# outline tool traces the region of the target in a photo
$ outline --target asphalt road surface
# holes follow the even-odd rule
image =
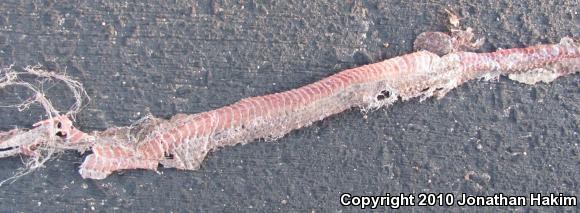
[[[5,0],[0,3],[0,66],[17,68],[39,64],[50,70],[65,71],[84,85],[92,99],[79,115],[77,125],[84,131],[102,130],[114,126],[126,126],[148,114],[166,118],[177,113],[197,113],[229,104],[242,98],[287,90],[310,83],[347,68],[379,61],[411,52],[413,39],[423,31],[447,31],[446,8],[461,16],[461,26],[474,28],[476,35],[487,39],[482,51],[558,42],[564,36],[580,37],[579,2],[574,0],[552,1],[534,0],[516,1],[406,1],[263,1],[259,0],[141,1],[86,0],[68,1],[33,1]],[[462,194],[526,196],[530,193],[559,193],[578,196],[580,191],[580,149],[579,145],[580,75],[571,75],[547,84],[525,85],[502,78],[491,82],[470,82],[456,89],[441,100],[409,101],[363,115],[357,108],[295,131],[274,142],[259,142],[227,148],[211,153],[198,171],[181,171],[161,168],[158,173],[140,170],[117,173],[102,181],[82,180],[77,170],[84,156],[73,152],[63,154],[39,170],[0,188],[0,212],[17,212],[93,211],[100,212],[148,211],[171,212],[261,211],[270,212],[302,211],[315,212],[360,210],[360,207],[342,207],[339,199],[341,194],[366,195],[437,193],[452,193],[456,198]],[[454,205],[450,207],[426,206],[400,207],[406,211],[563,211],[579,211],[578,207],[472,207]],[[41,118],[42,112],[38,108],[23,112],[0,107],[0,130],[29,126]],[[0,179],[8,178],[22,165],[19,157],[0,160]],[[58,86],[48,90],[50,99],[62,107],[71,101],[66,89]],[[0,92],[0,102],[18,99],[22,93],[9,88]]]

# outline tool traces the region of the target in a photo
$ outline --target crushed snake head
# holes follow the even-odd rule
[[[27,130],[23,129],[14,129],[7,132],[0,132],[0,158],[15,156],[20,154],[28,156],[35,156],[39,154],[37,148],[41,146],[57,148],[83,150],[87,147],[90,136],[74,127],[68,115],[62,115],[41,121],[34,124],[32,129]]]

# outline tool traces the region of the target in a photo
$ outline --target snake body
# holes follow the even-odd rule
[[[54,117],[37,123],[32,130],[17,129],[0,133],[0,158],[23,154],[36,158],[40,165],[47,160],[38,161],[43,151],[50,154],[60,150],[73,149],[82,152],[89,149],[93,152],[84,159],[79,172],[83,178],[103,179],[117,170],[142,169],[156,170],[159,165],[186,170],[194,170],[200,167],[201,163],[208,153],[221,147],[243,144],[261,139],[275,139],[327,117],[355,107],[367,111],[390,105],[399,100],[404,101],[414,98],[425,99],[431,97],[442,98],[451,90],[467,81],[475,79],[495,79],[502,75],[523,83],[532,84],[540,81],[549,82],[558,77],[580,71],[580,45],[569,38],[563,38],[560,43],[501,50],[489,53],[478,53],[462,51],[476,49],[483,43],[481,39],[471,44],[473,34],[468,30],[453,30],[451,35],[437,32],[427,32],[419,35],[414,45],[423,50],[363,66],[342,71],[311,84],[284,92],[242,99],[236,103],[209,111],[191,115],[179,114],[168,120],[156,118],[146,119],[136,125],[128,127],[113,127],[101,132],[85,133],[75,128],[69,116],[56,113]],[[80,94],[75,88],[81,88],[80,83],[60,75],[29,69],[29,74],[64,80],[73,90],[75,97]],[[5,85],[16,76],[6,74],[1,80]]]
[[[84,137],[78,137],[71,142],[93,139],[92,153],[85,160],[81,166],[80,173],[84,178],[103,179],[114,171],[128,169],[145,169],[156,170],[159,165],[187,170],[193,170],[198,168],[209,151],[222,147],[248,143],[260,138],[279,138],[293,130],[304,127],[330,116],[354,107],[370,110],[389,105],[398,100],[407,100],[413,98],[443,97],[448,91],[469,80],[476,79],[492,79],[502,75],[509,75],[512,79],[527,83],[534,83],[538,81],[550,81],[560,76],[573,73],[580,70],[580,45],[569,38],[564,38],[560,43],[502,50],[490,53],[478,53],[457,51],[441,56],[428,51],[420,51],[367,65],[342,71],[309,85],[283,92],[243,99],[231,105],[192,115],[177,115],[169,120],[154,119],[146,122],[137,128],[141,130],[140,136],[131,139],[124,136],[136,130],[127,128],[117,128],[93,135],[88,134]]]

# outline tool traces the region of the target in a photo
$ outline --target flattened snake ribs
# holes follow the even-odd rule
[[[192,115],[178,114],[168,120],[151,118],[131,127],[116,127],[100,132],[85,133],[76,129],[67,115],[59,116],[39,122],[36,127],[28,131],[18,130],[0,133],[0,147],[5,153],[0,152],[0,158],[18,154],[34,155],[36,146],[61,144],[61,149],[92,150],[80,167],[82,178],[103,179],[115,171],[130,169],[141,169],[156,170],[159,165],[186,170],[198,169],[209,151],[222,147],[248,143],[259,138],[279,138],[293,130],[303,127],[353,107],[370,110],[389,105],[399,100],[403,101],[415,98],[425,99],[431,97],[441,98],[452,89],[471,79],[493,79],[503,75],[520,82],[531,84],[541,81],[549,82],[560,76],[574,73],[580,70],[580,45],[569,38],[563,38],[559,44],[541,45],[524,48],[506,49],[488,53],[475,53],[462,51],[477,48],[483,41],[470,43],[472,32],[455,30],[450,34],[428,32],[421,34],[414,45],[423,50],[372,64],[343,71],[306,86],[279,93],[243,99],[233,104],[213,110]],[[46,137],[56,132],[59,137]],[[56,142],[48,143],[48,138],[53,138]]]

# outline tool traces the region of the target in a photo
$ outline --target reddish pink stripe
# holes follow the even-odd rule
[[[271,102],[272,106],[275,111],[279,111],[282,107],[282,102],[279,97],[278,94],[268,95],[268,100]]]
[[[154,141],[149,141],[148,144],[150,144],[150,145],[152,152],[153,150],[152,155],[153,158],[150,159],[160,159],[164,154],[163,145],[161,143]]]
[[[334,84],[331,83],[329,79],[325,79],[325,80],[320,81],[320,85],[324,87],[326,92],[328,93],[328,96],[332,95],[334,92]]]
[[[199,127],[200,133],[199,131],[198,136],[203,137],[207,136],[210,132],[211,124],[211,118],[207,112],[205,112],[201,114],[199,118]]]
[[[298,107],[301,107],[308,104],[308,103],[305,96],[304,95],[301,90],[302,89],[293,89],[293,93],[294,93],[296,97],[297,95],[297,99],[296,99],[299,104]]]
[[[298,105],[296,106],[301,107],[308,104],[308,103],[301,90],[302,89],[294,89],[292,90],[291,90],[297,98],[296,99]]]
[[[192,121],[187,121],[183,123],[178,127],[184,140],[190,138],[192,135],[190,131],[189,124]],[[174,149],[172,147],[176,146],[176,144],[180,144],[181,142],[182,141],[178,141],[178,142],[170,146],[170,150],[171,149]]]
[[[103,170],[101,171],[114,171],[115,169],[113,163],[108,159],[104,159],[103,164]]]
[[[306,93],[306,96],[308,100],[308,103],[311,104],[317,101],[318,100],[317,95],[314,91],[312,87],[303,87],[303,92]]]
[[[258,96],[251,99],[256,107],[256,116],[263,117],[267,117],[269,114],[268,109],[269,107],[267,101],[266,101],[260,96]]]
[[[247,104],[250,108],[249,109],[250,117],[248,118],[255,118],[259,116],[260,114],[261,109],[259,104],[256,103],[255,98],[251,98],[246,100]]]
[[[310,94],[313,100],[314,99],[316,100],[322,97],[321,95],[322,95],[320,90],[318,90],[320,89],[314,86],[310,85],[308,86],[307,87],[311,94]]]
[[[355,83],[359,83],[362,82],[362,78],[359,73],[359,69],[349,69],[345,71],[343,71],[344,75],[345,75],[352,79],[351,81]],[[366,66],[368,66],[367,64]]]
[[[94,154],[95,153],[97,155],[103,155],[102,146],[103,145],[96,145],[91,148]]]
[[[97,155],[88,155],[83,164],[87,165],[84,167],[86,168],[90,168],[88,169],[94,168],[96,163],[95,160],[95,159]]]
[[[396,74],[392,72],[393,68],[391,64],[389,63],[380,62],[382,63],[378,63],[369,65],[370,66],[374,66],[379,67],[377,68],[381,70],[383,77],[383,78],[388,79],[393,79]]]
[[[306,96],[308,100],[309,105],[310,104],[313,103],[317,101],[317,94],[315,94],[313,89],[311,88],[313,87],[303,87],[303,92],[307,94]]]
[[[336,75],[337,78],[341,80],[344,84],[344,87],[342,88],[345,88],[352,83],[351,80],[351,78],[350,78],[345,75],[341,73],[340,73]]]
[[[339,89],[346,88],[347,85],[345,81],[337,76],[336,74],[332,79],[333,79],[336,85],[336,87],[334,88]]]
[[[190,138],[192,138],[192,139],[196,137],[197,137],[197,131],[195,122],[191,121],[186,124],[186,126],[188,129],[190,133]]]
[[[208,112],[208,115],[210,119],[210,122],[209,131],[207,135],[210,136],[214,134],[218,126],[220,121],[219,119],[220,119],[219,115],[218,115],[216,110],[213,110]]]
[[[240,106],[236,104],[230,106],[231,108],[232,113],[231,126],[234,127],[239,126],[241,122],[242,117],[241,113]]]
[[[411,70],[409,70],[407,64],[404,59],[405,58],[407,57],[398,57],[396,63],[399,65],[401,73],[402,72],[407,73]]]
[[[91,168],[94,170],[101,171],[103,171],[104,165],[103,165],[104,163],[102,158],[97,155],[95,155],[95,157],[91,160],[93,160],[93,164]]]
[[[334,79],[336,78],[327,78],[325,82],[326,84],[332,92],[332,93],[336,93],[335,92],[340,86],[340,82],[338,82]]]
[[[311,84],[311,86],[312,90],[316,93],[319,98],[326,97],[326,96],[328,93],[326,90],[321,84],[315,83],[316,84]]]
[[[300,96],[302,104],[302,106],[304,106],[308,105],[312,101],[308,92],[303,88],[298,88],[300,89],[296,89],[296,93]]]
[[[93,146],[92,145],[91,150],[92,152],[97,155],[100,155],[101,151],[100,150],[100,145],[97,144]]]
[[[146,157],[146,159],[154,159],[155,157],[155,152],[153,146],[154,148],[153,144],[149,143],[146,143],[142,146],[144,146],[144,152],[143,152]]]
[[[169,145],[169,144],[173,144],[176,143],[177,139],[175,137],[174,139],[174,135],[171,131],[166,132],[163,134],[161,139],[154,139],[150,142],[156,144],[160,144],[163,150],[164,150],[168,149]]]
[[[200,130],[200,124],[197,122],[191,122],[190,126],[190,130],[193,134],[193,135],[190,140],[192,142],[194,142],[196,139],[201,137]],[[182,145],[186,145],[188,144],[184,144]]]
[[[265,95],[267,96],[262,96],[264,100],[268,103],[268,112],[270,113],[274,113],[276,111],[277,107],[277,105],[273,97],[271,96],[273,95]]]
[[[378,80],[382,79],[382,73],[378,66],[365,66],[365,70],[366,68],[368,73],[369,72],[371,75],[373,79]]]
[[[113,147],[112,149],[113,153],[116,158],[122,158],[126,157],[125,153],[123,152],[122,151],[119,147]]]
[[[70,143],[76,143],[80,142],[83,137],[84,137],[85,133],[75,129],[74,129],[70,132],[72,132],[70,137],[69,140]]]
[[[214,135],[217,130],[218,127],[221,121],[220,120],[220,116],[216,110],[214,110],[209,112],[211,126],[210,124],[210,131],[208,135],[210,136]]]
[[[300,107],[307,103],[304,100],[302,96],[298,91],[298,89],[293,89],[291,90],[290,90],[294,97],[294,101],[295,105],[293,106]]]
[[[183,140],[184,139],[183,135],[179,129],[181,128],[178,126],[169,131],[171,132],[170,133],[173,137],[174,141],[169,144],[166,145],[168,146],[164,146],[164,150],[168,150],[170,144],[174,144],[178,142]]]
[[[394,69],[393,68],[394,72],[398,75],[396,76],[401,76],[403,74],[400,66],[398,62],[397,64],[397,60],[391,60],[393,61],[388,61]]]
[[[286,107],[291,107],[295,106],[296,102],[295,100],[296,98],[292,92],[288,91],[281,93],[286,105]],[[285,107],[284,109],[286,109]]]
[[[143,158],[148,159],[150,158],[148,150],[148,148],[147,144],[142,144],[137,147],[138,154],[139,152],[140,154]]]
[[[270,106],[268,111],[269,113],[273,113],[276,112],[277,106],[277,104],[275,98],[272,97],[272,95],[267,95],[269,96],[265,96],[264,99],[265,100],[269,103],[269,107]]]
[[[286,106],[288,106],[288,102],[285,100],[284,93],[277,93],[275,96],[275,97],[278,102],[278,110],[280,111],[284,111],[286,110]]]
[[[279,102],[279,110],[281,111],[285,111],[286,109],[287,104],[288,106],[286,99],[285,101],[284,93],[277,93],[275,96],[276,98]]]
[[[331,95],[332,93],[332,89],[329,85],[329,84],[324,81],[320,81],[316,83],[318,84],[317,85],[321,90],[322,92],[323,90],[324,97],[327,97]]]
[[[214,111],[214,112],[216,116],[217,121],[218,121],[215,125],[215,131],[220,131],[224,129],[225,127],[225,123],[224,121],[227,113],[226,111],[226,107],[222,107],[215,110]]]
[[[287,92],[282,93],[285,101],[286,107],[293,108],[297,103],[296,99],[298,98],[293,96],[295,95],[291,92],[289,91],[285,91]],[[286,109],[288,108],[284,108]]]
[[[344,79],[344,80],[350,84],[352,84],[356,82],[355,78],[349,73],[351,72],[344,71],[337,74],[337,75]]]
[[[262,96],[264,100],[268,103],[268,110],[267,110],[269,114],[269,118],[276,110],[276,106],[272,98],[271,99],[271,95],[266,95],[268,96]]]
[[[132,168],[128,165],[128,161],[127,160],[123,160],[119,162],[119,167],[121,168],[130,169],[134,169]]]
[[[241,116],[241,117],[240,121],[242,125],[246,123],[247,121],[251,119],[250,116],[251,116],[250,113],[251,107],[248,103],[244,101],[245,102],[238,102],[240,112]]]
[[[360,83],[364,82],[364,78],[365,79],[360,69],[350,69],[353,70],[349,72],[349,74],[354,80],[354,82],[359,83]]]
[[[562,56],[569,55],[566,53],[568,53],[567,49],[563,45],[559,45],[558,47],[559,51],[559,53],[557,57],[557,58],[561,58]]]
[[[402,60],[401,60],[405,68],[403,70],[407,71],[408,72],[412,72],[413,69],[412,64],[410,58],[410,57],[414,55],[413,54],[409,55],[404,56],[406,57],[401,57]]]

